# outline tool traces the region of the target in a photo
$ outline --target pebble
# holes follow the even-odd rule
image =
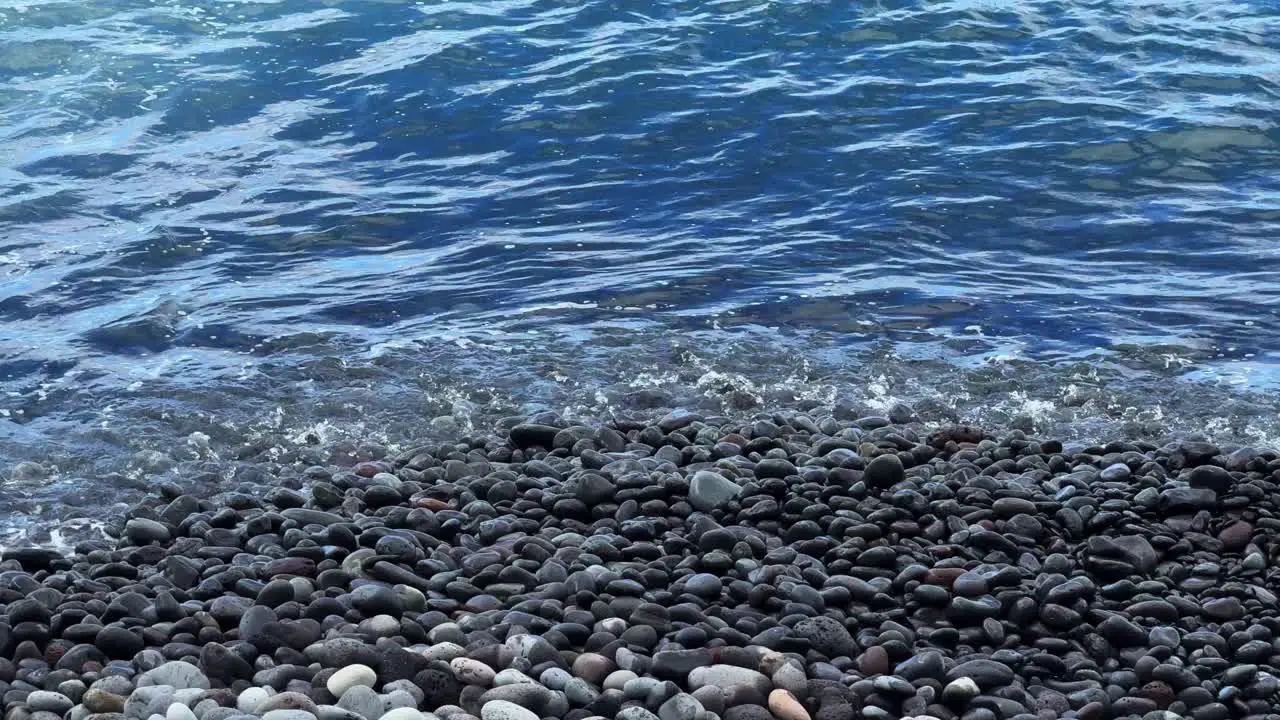
[[[222,720],[895,720],[906,717],[970,720],[1187,716],[1196,720],[1267,715],[1280,689],[1275,593],[1268,586],[1268,539],[1280,530],[1274,490],[1280,458],[1273,450],[1125,440],[1094,446],[952,426],[924,435],[909,407],[875,418],[815,407],[811,413],[760,412],[743,421],[680,412],[647,422],[575,423],[549,412],[498,423],[511,431],[474,430],[467,438],[405,450],[352,450],[342,464],[208,461],[235,484],[160,484],[102,541],[85,542],[63,555],[29,548],[8,549],[0,566],[0,685],[15,720]]]
[[[695,472],[690,483],[689,496],[689,503],[695,508],[704,512],[713,510],[735,498],[741,493],[742,489],[738,484],[718,473],[704,470]]]
[[[628,670],[617,670],[609,674],[603,684],[603,690],[623,690],[627,682],[638,678],[637,674]]]
[[[123,713],[126,697],[111,693],[96,687],[92,687],[87,690],[82,699],[82,704],[92,713]]]
[[[27,695],[26,702],[28,707],[33,711],[51,712],[60,715],[71,709],[74,705],[73,701],[61,693],[45,691],[34,691]]]
[[[492,700],[484,704],[481,713],[482,720],[539,720],[539,715],[525,708],[511,702],[500,700]]]
[[[211,689],[211,684],[207,677],[194,665],[185,662],[171,661],[163,664],[142,674],[137,681],[138,687],[151,686],[168,686],[178,689]]]
[[[781,689],[775,689],[768,695],[768,708],[778,720],[811,720],[810,716],[803,706],[791,692]]]
[[[595,653],[583,653],[573,660],[572,669],[573,674],[595,685],[600,685],[608,675],[616,669],[614,662],[605,656]]]
[[[343,668],[334,673],[327,681],[325,686],[331,695],[340,698],[350,689],[357,686],[373,687],[377,681],[377,675],[373,669],[366,665],[360,664],[354,664]]]
[[[713,686],[724,688],[740,685],[753,688],[763,696],[768,694],[772,688],[772,684],[768,677],[754,670],[747,668],[729,665],[714,665],[707,667],[696,668],[689,673],[688,682],[691,691],[707,686]]]
[[[701,703],[691,695],[683,693],[678,693],[663,702],[659,708],[657,714],[660,720],[697,720],[703,711]]]
[[[496,673],[492,668],[482,662],[463,657],[449,661],[455,676],[462,683],[487,687],[493,684]]]
[[[970,677],[960,677],[949,682],[943,689],[941,697],[944,703],[958,707],[966,705],[973,698],[980,694],[981,690],[978,683]]]
[[[378,720],[433,720],[434,716],[428,713],[425,713],[413,707],[398,707],[390,710],[383,714]]]
[[[246,714],[256,714],[260,706],[268,700],[270,696],[269,690],[259,687],[251,687],[241,691],[236,700],[236,706],[239,711]]]
[[[270,711],[262,715],[260,720],[317,720],[317,716],[307,711],[288,709],[279,709]]]
[[[165,720],[197,720],[197,716],[187,705],[180,703],[172,703],[165,712]]]

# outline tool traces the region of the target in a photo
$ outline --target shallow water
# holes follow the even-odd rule
[[[582,417],[655,413],[674,405],[737,413],[796,406],[883,414],[906,401],[926,424],[959,420],[1079,439],[1200,433],[1227,442],[1275,444],[1280,436],[1280,232],[1280,15],[1268,2],[964,1],[921,3],[727,2],[185,2],[0,0],[0,475],[4,522],[21,529],[32,514],[80,515],[165,477],[194,483],[202,466],[233,475],[223,461],[265,457],[344,460],[361,443],[400,444],[486,426],[499,416],[552,408]]]

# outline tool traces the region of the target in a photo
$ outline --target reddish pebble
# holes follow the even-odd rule
[[[937,585],[949,588],[954,584],[955,580],[966,572],[963,568],[949,567],[942,568],[933,568],[927,571],[922,579],[923,584]]]
[[[920,528],[916,522],[905,520],[899,520],[891,524],[890,528],[900,536],[911,537],[919,534]]]
[[[272,577],[280,575],[315,576],[316,563],[308,558],[292,557],[287,557],[268,562],[263,571],[264,577]]]
[[[1237,552],[1244,549],[1253,539],[1254,528],[1250,523],[1243,521],[1236,521],[1222,529],[1217,536],[1219,541],[1223,544],[1223,550],[1229,552]]]
[[[1101,702],[1095,701],[1082,706],[1077,712],[1077,717],[1081,720],[1102,720],[1106,713],[1106,708]]]
[[[868,648],[858,659],[858,665],[859,669],[865,676],[880,675],[887,674],[890,669],[890,661],[887,652],[882,646],[877,645]]]
[[[1177,698],[1171,686],[1162,681],[1151,681],[1142,686],[1142,695],[1146,698],[1156,703],[1158,708],[1165,709]]]
[[[45,661],[51,666],[55,665],[63,656],[66,652],[67,648],[60,644],[55,643],[48,646],[45,651]]]
[[[375,475],[381,472],[390,472],[391,468],[387,463],[381,462],[362,462],[355,466],[354,471],[357,475],[367,478],[371,478]]]
[[[420,498],[413,501],[413,504],[417,507],[433,511],[440,511],[448,509],[449,505],[445,502],[441,500],[433,498]]]

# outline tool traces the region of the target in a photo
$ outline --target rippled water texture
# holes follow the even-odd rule
[[[276,443],[318,423],[350,432],[372,417],[382,439],[423,434],[434,417],[574,407],[586,412],[625,411],[629,392],[662,390],[657,404],[788,402],[934,401],[967,419],[1039,418],[1041,430],[1088,436],[1134,420],[1246,439],[1273,437],[1280,359],[1280,13],[1272,2],[1017,0],[876,3],[732,1],[216,2],[0,0],[0,390],[0,467],[33,458],[51,475],[10,475],[4,493],[38,499],[55,476],[74,487],[126,466],[147,477],[171,467],[137,458],[233,451],[264,427]]]

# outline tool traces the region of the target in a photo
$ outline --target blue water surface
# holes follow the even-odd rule
[[[721,0],[302,1],[0,0],[0,422],[0,467],[31,458],[57,473],[90,476],[156,451],[175,461],[192,433],[238,447],[250,425],[286,435],[317,423],[416,434],[447,415],[466,426],[473,411],[617,410],[630,392],[662,390],[661,404],[825,402],[852,395],[870,412],[900,401],[938,403],[960,419],[1134,420],[1207,428],[1240,437],[1276,437],[1256,428],[1280,384],[1280,7],[1261,0],[953,0],[948,2]],[[994,419],[981,411],[1011,402],[1021,408]],[[1222,410],[1238,400],[1251,409],[1241,417]]]

